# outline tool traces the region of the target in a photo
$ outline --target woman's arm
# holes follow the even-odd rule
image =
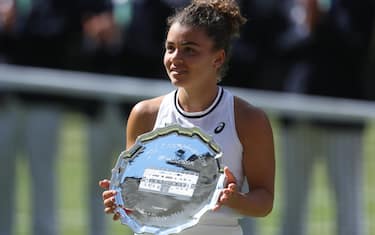
[[[235,105],[236,129],[243,147],[243,161],[242,163],[245,175],[249,185],[249,192],[245,193],[240,192],[235,179],[229,169],[225,169],[225,173],[227,177],[228,184],[219,200],[219,205],[222,204],[232,208],[244,215],[258,217],[262,217],[267,215],[272,211],[274,198],[274,187],[275,167],[274,146],[272,128],[266,114],[261,110],[248,104],[248,103],[236,97]]]

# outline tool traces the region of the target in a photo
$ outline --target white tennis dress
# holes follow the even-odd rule
[[[244,179],[242,164],[242,151],[243,149],[236,131],[234,113],[234,96],[228,91],[219,86],[218,94],[213,103],[206,110],[199,112],[186,112],[179,106],[178,99],[178,90],[172,92],[166,95],[161,103],[154,128],[163,127],[170,124],[179,124],[184,127],[191,127],[196,126],[203,130],[206,134],[213,136],[214,141],[219,144],[223,153],[222,162],[224,166],[228,166],[236,178],[240,189]],[[241,227],[238,223],[238,219],[242,216],[231,209],[226,207],[223,207],[217,211],[209,211],[205,213],[197,225],[181,232],[180,235],[205,235],[209,234],[222,235],[242,235]]]

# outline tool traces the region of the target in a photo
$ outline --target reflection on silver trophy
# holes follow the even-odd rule
[[[224,183],[224,176],[220,162],[222,153],[219,147],[212,139],[198,128],[186,128],[176,125],[170,125],[139,136],[134,146],[128,150],[121,153],[112,172],[111,189],[118,191],[116,198],[117,211],[121,216],[121,222],[129,227],[136,233],[147,233],[163,235],[179,232],[196,224],[204,213],[214,207]]]

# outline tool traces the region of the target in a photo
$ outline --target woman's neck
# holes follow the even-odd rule
[[[203,111],[209,107],[214,101],[217,95],[219,90],[218,86],[213,86],[211,87],[203,87],[200,89],[191,89],[179,88],[178,95],[178,99],[179,105],[184,111],[189,112],[198,112]]]

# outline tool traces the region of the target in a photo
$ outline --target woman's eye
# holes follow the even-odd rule
[[[169,52],[169,53],[174,51],[174,47],[172,46],[166,46],[166,51]]]
[[[185,52],[189,54],[194,54],[195,52],[196,51],[192,48],[188,47],[184,49]]]

